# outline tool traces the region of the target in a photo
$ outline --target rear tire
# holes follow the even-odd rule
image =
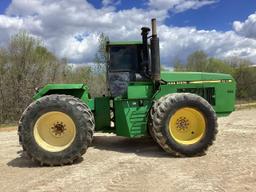
[[[31,159],[38,162],[42,165],[48,165],[52,166],[59,165],[71,164],[85,153],[92,141],[95,124],[93,115],[90,110],[89,107],[80,100],[72,96],[64,95],[51,95],[40,98],[39,100],[35,101],[29,105],[22,115],[20,120],[18,133],[20,138],[20,142],[23,148]]]
[[[152,131],[157,142],[166,152],[170,153],[175,156],[197,156],[203,154],[213,142],[217,133],[217,118],[213,108],[205,99],[197,95],[188,93],[176,93],[174,94],[170,94],[165,96],[158,101],[158,103],[153,110],[155,111],[152,115],[153,122]]]
[[[156,142],[157,144],[157,140],[153,129],[153,121],[154,115],[157,109],[160,104],[165,98],[167,96],[164,96],[162,97],[157,101],[154,102],[151,108],[150,113],[148,119],[148,132],[150,136],[151,136],[155,143]]]

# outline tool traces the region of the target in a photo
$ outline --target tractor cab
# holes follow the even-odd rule
[[[126,92],[129,82],[136,81],[160,81],[160,67],[159,44],[159,40],[156,34],[156,27],[155,20],[153,20],[152,25],[152,36],[148,37],[150,29],[145,27],[141,28],[142,32],[142,41],[116,42],[107,42],[108,63],[107,70],[107,76],[110,93],[114,97],[123,95]],[[150,45],[149,47],[148,40],[150,37]]]
[[[143,57],[142,42],[136,41],[134,42],[116,42],[110,43],[109,41],[107,45],[108,57],[107,78],[110,92],[112,97],[121,96],[126,92],[129,82],[142,80],[146,80],[146,76],[142,73],[143,71],[143,65],[142,67]]]

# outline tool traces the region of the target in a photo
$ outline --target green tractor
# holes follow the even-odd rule
[[[159,39],[156,32],[156,20],[152,18],[152,35],[148,36],[150,28],[142,27],[142,41],[120,42],[107,42],[108,59],[107,72],[109,95],[91,99],[87,85],[83,84],[49,84],[39,89],[33,98],[34,102],[27,107],[20,119],[18,131],[20,143],[25,151],[31,159],[38,162],[42,165],[60,165],[71,164],[83,155],[92,142],[94,132],[103,132],[114,133],[119,136],[134,138],[142,137],[150,135],[157,144],[165,151],[173,156],[195,156],[202,155],[214,141],[217,133],[217,116],[226,116],[234,110],[236,84],[233,78],[228,74],[193,72],[160,72]]]

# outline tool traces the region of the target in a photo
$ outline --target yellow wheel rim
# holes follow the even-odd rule
[[[206,130],[206,122],[203,114],[199,111],[193,108],[187,107],[185,107],[178,110],[174,113],[170,119],[169,124],[169,131],[173,139],[177,142],[184,145],[189,145],[194,144],[200,141],[204,135]]]
[[[34,137],[37,144],[41,147],[47,151],[54,152],[58,152],[63,150],[67,148],[71,145],[74,140],[76,133],[76,127],[74,121],[66,114],[62,112],[55,111],[46,113],[39,118],[36,122],[34,128]]]

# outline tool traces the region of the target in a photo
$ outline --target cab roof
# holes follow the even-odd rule
[[[112,42],[110,42],[107,44],[111,46],[116,45],[140,45],[143,43],[140,41],[116,41]]]

